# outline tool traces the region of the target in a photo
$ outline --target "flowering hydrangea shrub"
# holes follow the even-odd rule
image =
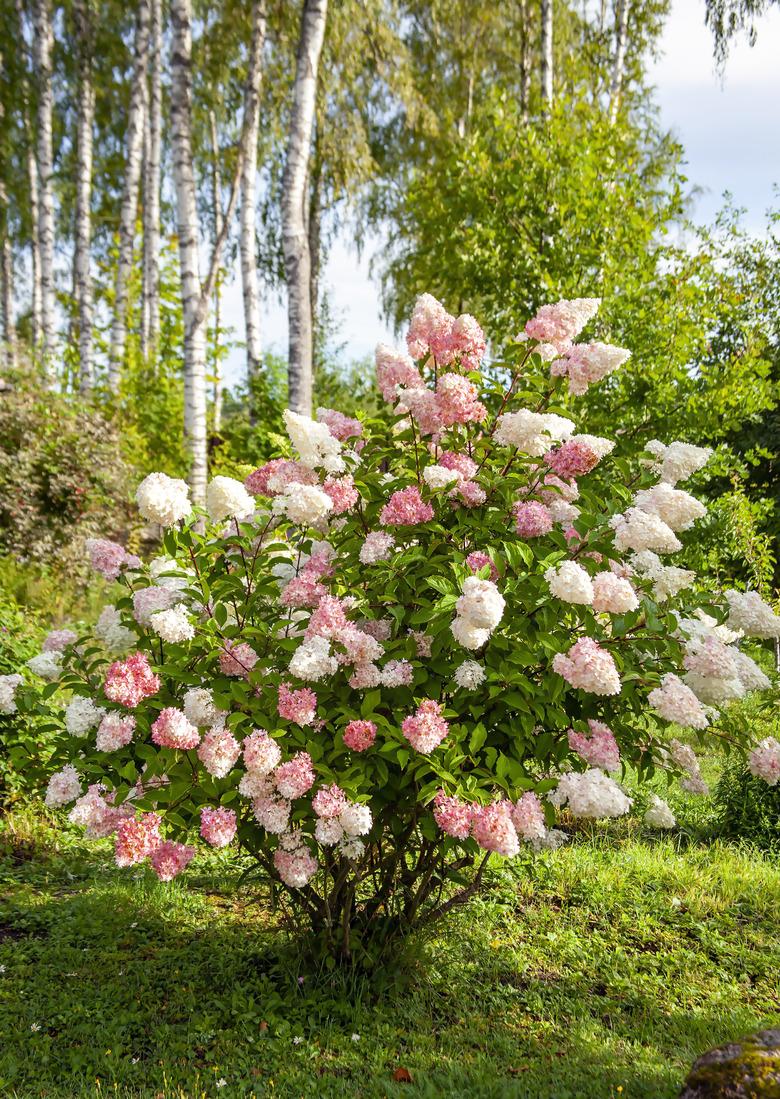
[[[754,592],[705,593],[680,562],[705,508],[680,484],[702,468],[710,452],[683,442],[654,442],[637,455],[616,457],[614,442],[576,431],[582,395],[621,366],[629,352],[600,342],[575,342],[599,306],[592,298],[543,307],[502,362],[486,363],[486,339],[474,317],[453,317],[428,294],[417,302],[405,350],[377,349],[377,379],[389,415],[365,424],[321,408],[315,421],[287,411],[288,450],[240,483],[219,476],[209,485],[206,513],[190,507],[184,484],[157,472],[137,490],[140,513],[163,531],[163,555],[145,566],[107,545],[89,548],[96,568],[116,576],[117,592],[91,636],[54,636],[29,671],[64,688],[61,742],[47,797],[95,836],[113,835],[119,865],[147,864],[164,882],[183,872],[202,844],[247,854],[336,951],[346,957],[375,933],[385,941],[440,915],[478,889],[486,860],[559,845],[558,815],[608,819],[633,810],[620,778],[629,763],[643,778],[665,769],[694,793],[704,789],[694,749],[670,735],[667,723],[752,751],[749,765],[768,782],[778,782],[778,742],[750,745],[748,731],[729,726],[728,701],[770,684],[744,647],[744,639],[777,637],[780,619]],[[655,799],[645,817],[653,828],[674,826],[668,806]],[[0,704],[10,713],[18,686],[12,676],[1,685]],[[478,856],[474,879],[461,884]]]

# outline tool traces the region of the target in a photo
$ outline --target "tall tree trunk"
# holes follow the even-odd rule
[[[531,79],[531,69],[529,45],[530,41],[530,16],[527,0],[519,0],[519,12],[521,28],[520,87],[520,104],[524,123],[528,123],[530,99]]]
[[[126,135],[126,154],[125,177],[120,211],[119,242],[109,360],[109,386],[115,393],[119,387],[127,334],[127,308],[128,286],[132,265],[143,147],[144,117],[147,101],[147,69],[149,34],[149,0],[137,0],[134,57]]]
[[[207,475],[207,435],[205,369],[206,357],[205,314],[201,321],[198,317],[201,297],[198,242],[199,233],[192,151],[191,118],[191,0],[171,0],[172,39],[171,54],[171,115],[173,170],[176,198],[184,330],[184,429],[191,460],[189,480],[194,501],[200,504],[204,503]]]
[[[615,124],[619,109],[624,75],[629,8],[629,0],[618,0],[616,11],[616,34],[610,92],[609,120],[611,125]]]
[[[162,102],[161,75],[162,56],[161,0],[151,0],[151,17],[149,59],[149,99],[145,125],[145,149],[143,211],[143,306],[142,355],[146,358],[156,359],[159,339],[160,323],[159,276],[160,228],[161,125]]]
[[[215,433],[221,429],[222,404],[222,381],[220,353],[221,307],[221,271],[217,277],[214,288],[214,334],[213,357],[213,424]],[[212,148],[212,205],[213,211],[214,249],[223,232],[223,217],[221,203],[221,177],[219,161],[219,147],[215,114],[210,110],[209,115],[210,132]]]
[[[542,111],[544,117],[548,116],[553,104],[553,0],[541,0],[541,83]]]
[[[56,334],[54,264],[55,224],[53,178],[53,147],[52,124],[53,113],[52,64],[53,35],[49,0],[34,0],[34,22],[33,51],[38,97],[37,124],[37,163],[39,179],[38,208],[38,247],[40,268],[42,351],[45,371],[49,377],[53,378]]]
[[[262,59],[266,30],[266,0],[256,0],[252,8],[252,28],[245,108],[247,136],[247,151],[241,176],[240,219],[240,251],[245,327],[245,333],[250,411],[250,419],[254,420],[253,411],[252,383],[260,368],[262,351],[259,290],[257,274],[256,247],[256,196],[257,152],[260,106],[260,90],[262,75]]]
[[[0,178],[0,298],[2,310],[2,349],[5,366],[12,370],[16,364],[16,356],[15,351],[16,343],[13,310],[13,262],[9,220],[8,197],[4,181]]]
[[[310,292],[312,327],[312,382],[316,371],[319,316],[321,256],[322,188],[322,170],[317,123],[316,122],[310,174],[308,184],[309,197],[306,222],[309,254],[310,258]]]
[[[40,249],[38,172],[34,149],[30,143],[27,150],[27,165],[31,232],[30,239],[31,263],[31,331],[33,347],[39,348],[42,336],[42,297]]]
[[[288,357],[289,407],[295,411],[310,416],[312,407],[312,391],[313,329],[311,303],[311,260],[307,230],[307,180],[315,107],[319,62],[324,39],[328,0],[305,0],[299,41],[286,161],[283,178],[282,219],[283,246],[288,296]]]
[[[82,393],[89,392],[94,385],[93,344],[93,293],[91,273],[91,208],[94,112],[95,108],[95,96],[92,75],[92,57],[93,41],[91,17],[85,0],[76,0],[74,11],[79,54],[76,191],[74,277],[78,314],[79,348],[79,386]]]

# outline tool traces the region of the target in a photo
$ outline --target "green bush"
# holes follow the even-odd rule
[[[54,727],[46,720],[37,689],[27,684],[17,692],[18,713],[0,714],[0,805],[6,805],[20,795],[39,791],[44,784]],[[44,628],[38,618],[30,612],[0,598],[0,675],[18,673],[28,659],[40,651]]]
[[[764,851],[780,851],[780,785],[772,787],[761,779],[753,776],[743,762],[735,758],[724,767],[714,794],[714,798],[721,830],[729,837],[747,839]]]

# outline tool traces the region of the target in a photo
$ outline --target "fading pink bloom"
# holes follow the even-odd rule
[[[449,727],[447,721],[443,718],[441,705],[433,700],[424,700],[419,706],[414,716],[407,716],[402,723],[402,734],[416,751],[427,754],[434,750],[448,735]]]
[[[237,829],[236,814],[233,810],[221,807],[212,808],[204,805],[201,809],[200,836],[210,845],[216,848],[223,848],[229,845],[235,836]]]
[[[257,662],[259,656],[248,643],[243,642],[237,643],[230,641],[226,641],[219,655],[219,666],[222,673],[229,676],[242,677],[247,677]]]
[[[408,412],[420,431],[421,435],[437,435],[444,425],[441,412],[441,405],[436,393],[425,387],[403,390],[398,407],[399,412]]]
[[[329,429],[332,435],[340,441],[344,441],[352,437],[362,436],[363,426],[358,419],[348,417],[339,411],[322,407],[317,409],[317,420],[325,424]]]
[[[356,690],[370,689],[379,686],[381,682],[381,673],[376,664],[369,662],[355,665],[353,673],[348,681],[350,686]]]
[[[290,760],[279,765],[274,772],[273,777],[277,789],[280,795],[287,800],[293,800],[306,794],[315,782],[316,777],[313,769],[311,756],[306,752],[297,752]]]
[[[398,397],[398,385],[413,389],[423,387],[423,380],[412,359],[405,353],[396,351],[380,343],[376,349],[376,372],[377,382],[383,398],[387,403],[395,403]]]
[[[486,566],[490,567],[490,578],[493,582],[498,579],[499,573],[491,557],[482,551],[474,551],[467,556],[466,563],[472,573],[477,573]]]
[[[116,829],[115,850],[115,862],[118,867],[127,867],[141,862],[152,854],[162,841],[159,832],[161,819],[157,813],[144,813],[139,820],[127,818],[120,821]]]
[[[405,489],[393,493],[380,514],[380,522],[386,526],[409,525],[415,525],[426,522],[433,518],[434,512],[433,507],[422,499],[417,486],[410,486]]]
[[[152,867],[159,880],[166,882],[171,880],[184,870],[196,854],[194,847],[167,840],[160,843],[153,852],[150,859]]]
[[[108,699],[130,708],[134,708],[145,698],[152,696],[159,690],[161,685],[159,677],[153,674],[146,655],[140,652],[135,652],[122,661],[116,661],[109,666],[104,684],[104,691]]]
[[[469,314],[461,314],[455,321],[452,327],[450,335],[450,342],[453,354],[460,359],[462,366],[468,370],[478,370],[486,349],[486,341],[482,328],[473,316]]]
[[[569,480],[588,473],[594,469],[600,460],[600,456],[586,444],[576,439],[572,439],[565,442],[560,446],[547,452],[544,456],[544,460],[553,472],[563,479]]]
[[[579,640],[570,648],[567,654],[556,654],[553,660],[553,670],[560,675],[572,686],[590,693],[601,695],[620,694],[621,684],[615,663],[611,655],[592,639],[586,637]]]
[[[360,498],[359,492],[355,486],[351,475],[345,475],[337,478],[329,477],[324,482],[323,489],[333,502],[333,513],[337,515],[344,514],[355,506]]]
[[[526,792],[510,809],[510,814],[517,833],[525,840],[529,842],[542,839],[547,832],[543,807],[537,795],[531,792]]]
[[[525,539],[543,536],[549,533],[553,527],[553,520],[549,509],[539,501],[518,501],[513,506],[513,511],[517,533]]]
[[[288,683],[280,683],[278,691],[278,710],[279,716],[303,726],[311,725],[314,721],[316,716],[317,696],[311,689],[305,688],[290,690]]]
[[[88,787],[87,793],[78,799],[68,815],[68,819],[73,823],[85,827],[85,833],[88,839],[99,839],[106,838],[116,832],[120,822],[134,816],[134,810],[126,805],[115,807],[111,804],[113,794],[104,797],[104,788],[99,784],[93,784]]]
[[[274,865],[283,883],[292,889],[299,889],[304,887],[317,870],[318,866],[317,860],[305,846],[297,847],[291,851],[279,846],[274,853]]]
[[[519,841],[516,829],[512,819],[512,804],[503,800],[486,806],[475,807],[473,813],[472,831],[473,837],[483,850],[494,852],[506,857],[512,857],[519,852]]]
[[[374,722],[367,720],[353,720],[347,724],[343,736],[345,745],[352,750],[358,752],[364,751],[371,747],[375,741],[377,729]]]
[[[108,580],[112,581],[117,579],[123,566],[128,565],[128,556],[125,550],[121,545],[105,539],[86,539],[85,547],[90,557],[90,562],[93,568],[104,576]]]
[[[135,718],[131,715],[124,716],[117,712],[109,712],[103,717],[97,730],[96,747],[98,751],[116,751],[128,745],[132,740],[135,728]]]
[[[556,303],[542,306],[534,317],[525,324],[525,334],[543,344],[550,344],[560,353],[568,349],[572,342],[598,310],[600,299],[581,298],[570,300],[562,300]]]
[[[348,625],[337,632],[336,639],[344,648],[344,654],[337,654],[338,662],[362,666],[374,663],[383,654],[383,646],[374,637],[352,624]]]
[[[448,469],[455,471],[460,474],[462,480],[471,480],[477,472],[478,468],[477,463],[472,460],[468,455],[450,451],[445,451],[438,457],[438,464]]]
[[[254,495],[276,496],[284,493],[288,486],[293,483],[312,485],[318,483],[317,473],[300,462],[286,459],[273,459],[258,469],[252,472],[244,481],[244,485],[248,492]]]
[[[441,303],[430,294],[422,294],[417,300],[414,307],[407,337],[407,346],[412,359],[420,359],[430,354],[442,362],[452,357],[452,332],[455,319],[445,309]]]
[[[586,736],[572,729],[568,730],[568,739],[570,747],[586,762],[592,766],[607,771],[614,771],[620,768],[620,754],[618,745],[610,728],[605,724],[596,720],[588,719],[588,725],[590,729],[590,737]]]
[[[414,679],[414,669],[410,662],[406,660],[391,660],[386,664],[382,670],[382,681],[383,685],[391,688],[411,685]]]
[[[328,594],[325,586],[320,583],[316,576],[305,569],[298,575],[292,578],[285,586],[280,595],[280,603],[285,606],[298,608],[315,607]]]
[[[566,351],[565,357],[554,362],[551,368],[551,376],[569,376],[569,391],[574,395],[583,395],[591,385],[598,382],[624,364],[631,355],[628,350],[599,342],[577,344]]]
[[[455,838],[463,840],[468,838],[470,834],[474,807],[456,797],[446,795],[442,789],[435,795],[433,815],[436,821],[443,832]]]
[[[151,740],[159,746],[183,750],[189,750],[196,747],[200,741],[200,735],[196,727],[191,724],[183,712],[173,707],[164,708],[151,727]]]
[[[253,799],[252,806],[255,818],[260,825],[271,834],[278,835],[282,834],[288,828],[291,809],[291,804],[288,800],[270,795],[262,795]]]
[[[347,803],[346,794],[337,784],[319,788],[312,800],[312,808],[317,817],[327,819],[338,817]]]
[[[364,564],[373,564],[379,561],[388,559],[395,544],[393,536],[384,531],[376,531],[367,534],[359,553],[359,561]]]
[[[77,640],[77,635],[74,631],[67,629],[53,630],[49,632],[43,642],[42,647],[42,652],[61,652],[66,648]]]
[[[431,656],[432,646],[432,638],[423,631],[416,631],[410,630],[409,633],[413,640],[417,656],[423,658],[427,658]]]
[[[349,625],[344,604],[338,597],[325,595],[311,615],[305,634],[305,638],[320,637],[331,639],[335,637]]]
[[[463,481],[457,485],[449,495],[452,498],[459,499],[466,507],[477,507],[482,505],[487,498],[484,489],[477,483],[473,481]]]
[[[198,756],[208,773],[218,778],[223,778],[228,774],[235,764],[241,752],[241,747],[231,733],[225,728],[212,729],[205,733],[198,748]]]
[[[448,372],[439,378],[436,389],[436,397],[442,426],[451,426],[458,423],[481,422],[487,416],[487,409],[478,399],[478,391],[475,385],[462,375]]]
[[[281,759],[281,752],[277,743],[265,730],[256,729],[242,741],[242,750],[245,764],[248,769],[263,774],[267,774],[275,768]]]

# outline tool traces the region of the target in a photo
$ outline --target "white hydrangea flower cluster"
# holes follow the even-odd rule
[[[0,675],[0,714],[11,714],[17,711],[17,706],[14,694],[23,681],[23,677],[18,674],[9,674],[7,675]]]
[[[58,651],[47,651],[39,654],[31,658],[27,661],[27,665],[34,674],[48,682],[52,682],[60,678],[62,671],[62,666],[63,654]]]
[[[187,607],[181,603],[172,607],[152,613],[149,618],[149,623],[153,631],[164,641],[170,643],[180,643],[195,637],[195,627],[188,614]]]
[[[287,433],[303,464],[312,469],[323,468],[326,472],[334,474],[344,472],[346,466],[342,454],[342,444],[334,437],[326,424],[318,422],[306,416],[294,412],[288,409],[284,412],[283,417]]]
[[[593,603],[594,594],[593,585],[589,576],[585,569],[573,560],[565,560],[558,565],[547,569],[544,575],[553,596],[569,603],[589,605]]]
[[[182,591],[187,587],[190,579],[194,578],[194,569],[185,569],[176,561],[164,555],[155,558],[149,564],[149,575],[155,586],[166,588],[176,591]],[[187,574],[182,577],[181,573]]]
[[[478,662],[471,660],[466,660],[455,671],[454,678],[457,685],[464,690],[475,690],[484,682],[486,675],[484,668]]]
[[[655,828],[668,830],[674,828],[676,824],[676,820],[672,811],[667,802],[654,793],[650,795],[649,804],[644,814],[644,822],[649,826]]]
[[[696,695],[679,677],[672,673],[669,673],[662,678],[660,686],[649,692],[648,702],[652,709],[665,720],[693,729],[705,729],[709,723],[708,716]]]
[[[317,486],[291,482],[284,492],[275,497],[272,505],[274,514],[283,514],[292,522],[305,527],[323,528],[333,507],[333,502],[330,496]]]
[[[656,515],[645,511],[637,507],[630,507],[623,513],[612,516],[610,523],[615,532],[614,543],[617,550],[621,552],[629,550],[637,552],[648,550],[658,553],[672,553],[681,549],[682,545],[668,525]]]
[[[456,602],[456,616],[451,625],[451,631],[457,642],[467,649],[476,650],[486,643],[493,631],[501,621],[505,607],[505,602],[494,582],[469,576],[463,583],[462,594]]]
[[[625,815],[630,809],[633,800],[627,796],[616,782],[600,769],[591,769],[584,772],[571,771],[562,775],[556,789],[548,796],[548,800],[559,809],[566,804],[574,816],[580,818],[610,818]]]
[[[95,636],[100,640],[107,651],[116,654],[124,653],[136,642],[136,633],[124,625],[120,611],[114,605],[108,604],[102,611],[94,628]]]
[[[691,688],[702,703],[709,705],[721,704],[744,697],[749,691],[766,689],[770,684],[769,679],[751,657],[739,650],[733,643],[739,634],[723,626],[718,626],[714,619],[700,612],[696,619],[682,619],[679,632],[686,638],[684,664],[687,674],[683,677],[686,685]]]
[[[494,439],[499,444],[514,447],[533,457],[542,457],[555,442],[559,442],[571,436],[575,428],[574,422],[554,414],[535,413],[529,410],[522,409],[515,412],[505,413],[498,418]]]
[[[764,600],[754,591],[739,592],[734,590],[726,590],[725,597],[729,606],[729,625],[750,637],[765,639],[780,637],[780,618]]]
[[[389,558],[395,543],[394,537],[386,531],[373,531],[367,535],[359,552],[359,559],[362,564],[372,564]]]
[[[679,740],[673,739],[670,743],[670,756],[677,767],[687,775],[680,783],[681,788],[692,794],[706,796],[709,792],[709,787],[702,777],[699,762],[694,751],[690,746],[682,744]]]
[[[427,486],[433,490],[438,490],[446,488],[452,485],[459,480],[459,474],[457,470],[453,470],[439,465],[434,464],[426,466],[422,473],[423,478]]]
[[[690,529],[696,521],[706,515],[706,508],[701,502],[687,492],[677,489],[665,482],[661,482],[648,489],[638,491],[635,496],[635,505],[643,511],[655,515],[675,533]]]
[[[51,776],[46,790],[45,801],[46,806],[50,808],[56,808],[67,804],[79,797],[82,792],[80,776],[72,764],[67,764],[62,769]]]
[[[65,727],[70,734],[77,737],[85,737],[99,725],[106,712],[105,708],[95,704],[92,699],[81,696],[74,696],[70,701],[65,709],[64,718]]]
[[[338,670],[339,664],[335,656],[331,655],[331,643],[326,637],[314,636],[303,641],[291,658],[289,668],[291,674],[305,681],[316,682],[333,675]]]
[[[628,580],[610,571],[603,571],[596,574],[592,580],[593,596],[592,603],[594,611],[598,613],[624,614],[639,608],[639,599],[635,590]]]
[[[193,687],[186,691],[183,698],[183,710],[189,722],[196,727],[213,727],[220,728],[224,726],[226,713],[218,709],[213,700],[213,694],[209,689],[201,687]]]
[[[367,835],[372,826],[372,814],[369,806],[348,800],[337,816],[318,818],[315,828],[315,839],[324,846],[338,846],[340,854],[349,859],[359,858],[363,854],[364,845],[359,837]]]
[[[762,740],[749,754],[748,765],[751,774],[760,778],[771,786],[776,786],[780,781],[780,742],[775,738],[770,736]]]
[[[650,550],[642,550],[631,555],[630,562],[633,569],[642,577],[650,580],[653,586],[653,595],[657,601],[664,602],[690,587],[694,583],[695,575],[693,571],[674,566],[668,566],[663,564],[657,554]]]
[[[659,475],[661,480],[675,486],[678,481],[687,479],[705,466],[712,454],[712,450],[677,441],[667,445],[657,440],[651,440],[645,449],[655,457],[652,467]]]
[[[162,473],[156,472],[148,475],[140,484],[136,493],[136,501],[141,514],[148,522],[155,522],[164,527],[170,527],[187,517],[192,511],[188,487],[183,480],[171,478]]]
[[[242,483],[232,478],[225,476],[216,476],[209,482],[206,492],[206,504],[211,520],[217,522],[227,518],[236,519],[242,519],[251,516],[255,510],[255,502]]]

